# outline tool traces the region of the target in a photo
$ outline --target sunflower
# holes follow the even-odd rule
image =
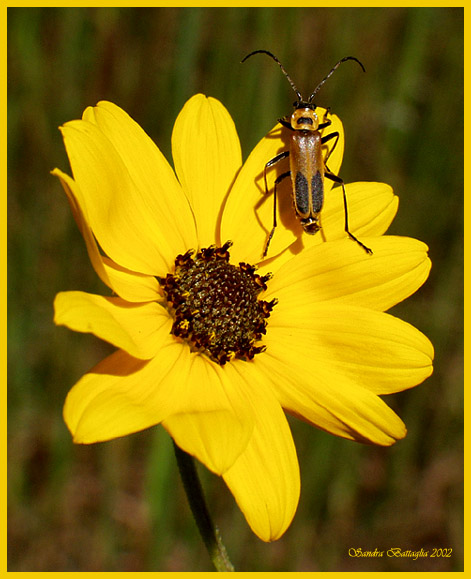
[[[389,185],[367,182],[347,184],[350,228],[374,253],[368,255],[345,235],[342,190],[327,181],[321,233],[305,236],[292,208],[287,178],[279,187],[279,223],[266,258],[261,258],[273,217],[272,199],[264,193],[263,166],[286,146],[286,130],[278,125],[259,143],[244,164],[233,120],[219,101],[197,94],[186,103],[175,123],[172,138],[173,170],[151,139],[122,109],[107,101],[86,109],[81,120],[68,121],[61,129],[73,176],[54,170],[63,185],[94,268],[112,295],[94,295],[78,291],[61,292],[55,298],[55,323],[80,332],[91,332],[118,349],[83,376],[71,389],[64,405],[64,419],[76,443],[87,444],[121,437],[161,423],[179,448],[201,461],[211,471],[223,477],[253,531],[264,541],[277,540],[291,523],[299,499],[300,477],[295,447],[285,412],[345,439],[387,446],[404,437],[407,428],[379,396],[412,388],[432,374],[433,347],[418,329],[384,312],[416,291],[425,281],[431,268],[426,246],[416,239],[383,235],[397,212],[398,201]],[[335,115],[330,129],[342,135],[328,162],[331,170],[338,175],[343,151],[343,129]]]

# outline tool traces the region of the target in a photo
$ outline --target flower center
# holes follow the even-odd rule
[[[254,266],[242,262],[235,266],[229,263],[229,248],[232,242],[227,242],[221,247],[212,246],[201,249],[195,256],[193,249],[182,255],[178,255],[175,261],[175,271],[164,278],[157,278],[166,296],[168,308],[174,319],[171,332],[174,336],[186,340],[194,350],[201,351],[208,355],[212,360],[222,365],[236,357],[247,360],[251,359],[257,354],[265,350],[265,346],[257,344],[266,332],[267,319],[276,303],[275,299],[269,302],[258,299],[258,295],[267,288],[266,282],[271,278],[271,274],[263,276],[256,275]]]

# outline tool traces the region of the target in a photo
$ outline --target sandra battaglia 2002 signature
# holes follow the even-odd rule
[[[405,550],[399,547],[391,548],[385,551],[381,551],[376,548],[373,550],[364,550],[360,547],[356,548],[351,547],[348,551],[349,556],[355,558],[359,557],[374,558],[388,557],[393,558],[403,557],[415,560],[422,558],[436,558],[440,557],[443,558],[452,556],[453,548],[434,548],[430,550],[424,550],[423,548],[418,551],[410,550]]]

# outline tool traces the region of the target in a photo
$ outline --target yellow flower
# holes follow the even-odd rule
[[[428,277],[430,265],[425,244],[413,239],[383,235],[397,211],[397,199],[388,185],[377,183],[347,184],[350,229],[374,251],[371,257],[345,235],[342,194],[327,181],[321,233],[305,236],[291,206],[288,180],[279,191],[281,217],[266,260],[260,260],[272,219],[272,197],[264,195],[263,165],[285,147],[285,130],[278,126],[258,144],[243,166],[236,129],[226,109],[217,100],[197,94],[187,102],[175,123],[172,139],[174,171],[148,136],[122,109],[104,101],[61,128],[74,178],[54,169],[66,192],[96,272],[114,294],[108,297],[72,291],[58,294],[55,301],[55,322],[76,331],[90,332],[116,346],[118,350],[83,376],[67,395],[64,418],[76,443],[92,443],[123,436],[161,423],[178,445],[224,479],[254,532],[265,541],[278,539],[290,524],[296,510],[300,487],[298,462],[285,411],[335,435],[367,443],[390,445],[407,434],[404,423],[378,396],[414,387],[432,373],[433,348],[427,338],[412,326],[384,312],[416,291]],[[343,149],[343,130],[335,116],[330,130],[340,130],[342,138],[328,162],[333,173],[339,170]]]

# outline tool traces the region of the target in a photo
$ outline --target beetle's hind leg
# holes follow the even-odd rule
[[[363,248],[366,253],[370,255],[373,253],[371,249],[366,246],[360,241],[349,231],[348,218],[348,214],[347,199],[344,182],[341,178],[334,174],[325,166],[326,171],[325,173],[325,177],[336,183],[340,184],[342,188],[344,205],[345,225],[345,231],[352,240],[356,242],[359,246]]]
[[[344,205],[345,225],[345,231],[351,239],[357,243],[369,255],[373,253],[371,249],[366,246],[361,242],[350,232],[348,222],[348,214],[347,199],[344,181],[338,176],[331,172],[327,165],[327,162],[338,143],[340,137],[339,133],[336,131],[322,137],[322,144],[324,144],[332,139],[336,139],[332,147],[326,156],[324,161],[325,171],[325,177],[330,179],[332,181],[341,185],[342,189]]]

